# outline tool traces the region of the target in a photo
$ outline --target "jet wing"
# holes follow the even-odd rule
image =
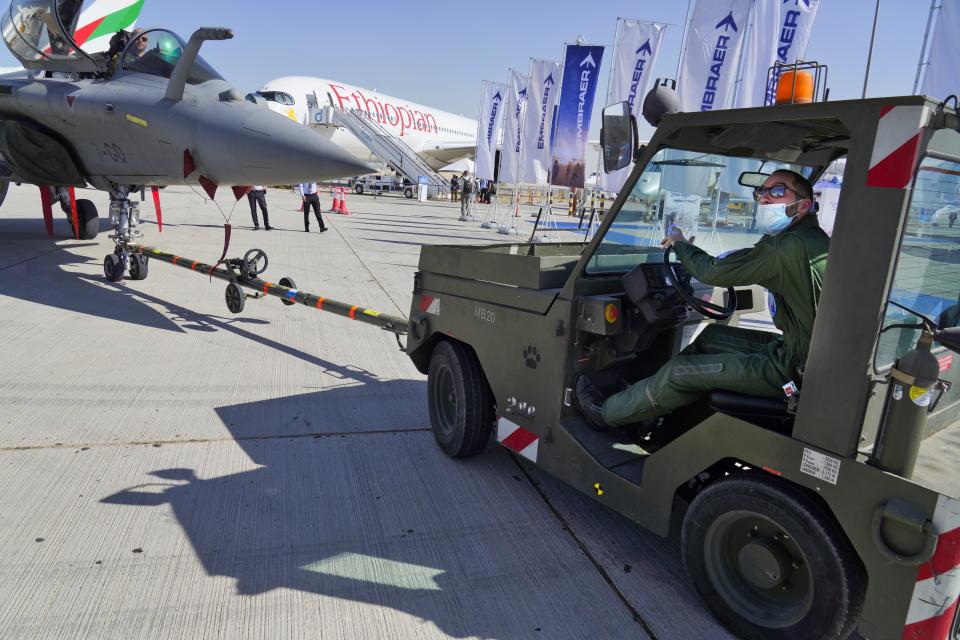
[[[436,141],[428,141],[420,152],[434,169],[439,169],[458,160],[465,158],[474,159],[475,153],[475,144],[466,145],[461,141],[450,142]]]

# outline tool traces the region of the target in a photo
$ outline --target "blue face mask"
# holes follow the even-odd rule
[[[788,204],[783,203],[775,204],[761,204],[757,206],[756,222],[756,226],[763,234],[772,235],[779,233],[789,227],[794,219],[786,213],[787,207],[795,204],[801,200]]]

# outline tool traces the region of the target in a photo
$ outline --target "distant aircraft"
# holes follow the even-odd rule
[[[311,108],[330,106],[338,109],[362,111],[420,155],[436,170],[459,159],[474,156],[478,121],[349,84],[315,77],[292,76],[278,78],[266,83],[255,95],[266,100],[271,109],[305,125],[309,122]],[[348,130],[334,127],[327,128],[319,127],[317,131],[364,162],[376,162],[366,146]]]
[[[152,29],[137,34],[114,59],[102,53],[86,53],[73,38],[81,15],[82,0],[15,0],[0,19],[3,41],[26,70],[0,77],[0,202],[11,182],[39,185],[47,231],[52,234],[52,203],[60,203],[78,238],[93,239],[99,230],[98,214],[92,202],[74,198],[74,187],[90,186],[109,193],[111,222],[123,267],[130,265],[122,244],[137,235],[139,205],[128,197],[144,188],[188,184],[201,186],[212,197],[218,186],[231,186],[238,195],[254,184],[291,184],[313,179],[327,179],[367,173],[371,169],[337,146],[261,106],[248,101],[197,54],[205,41],[233,38],[229,29],[198,29],[187,43],[168,30]],[[88,31],[96,38],[99,26]]]

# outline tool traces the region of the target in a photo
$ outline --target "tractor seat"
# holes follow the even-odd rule
[[[754,396],[727,391],[718,390],[712,392],[709,398],[709,406],[713,410],[780,433],[787,434],[791,433],[795,416],[788,412],[786,400],[758,396]]]

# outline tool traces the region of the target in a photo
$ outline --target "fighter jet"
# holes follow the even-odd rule
[[[77,25],[84,5],[83,0],[14,0],[0,19],[0,30],[7,46],[25,69],[17,73],[0,75],[0,204],[10,182],[39,185],[47,231],[52,235],[52,205],[58,203],[67,215],[77,238],[94,239],[99,229],[99,217],[92,201],[74,199],[74,188],[90,186],[110,194],[110,216],[118,248],[138,235],[139,205],[129,197],[143,189],[155,189],[167,185],[199,185],[212,197],[219,186],[231,186],[238,199],[254,184],[290,184],[370,173],[371,169],[331,142],[263,106],[249,101],[197,54],[205,41],[232,39],[233,32],[224,28],[198,28],[187,42],[166,29],[137,30],[125,42],[122,33],[107,53],[87,53],[76,42]]]

